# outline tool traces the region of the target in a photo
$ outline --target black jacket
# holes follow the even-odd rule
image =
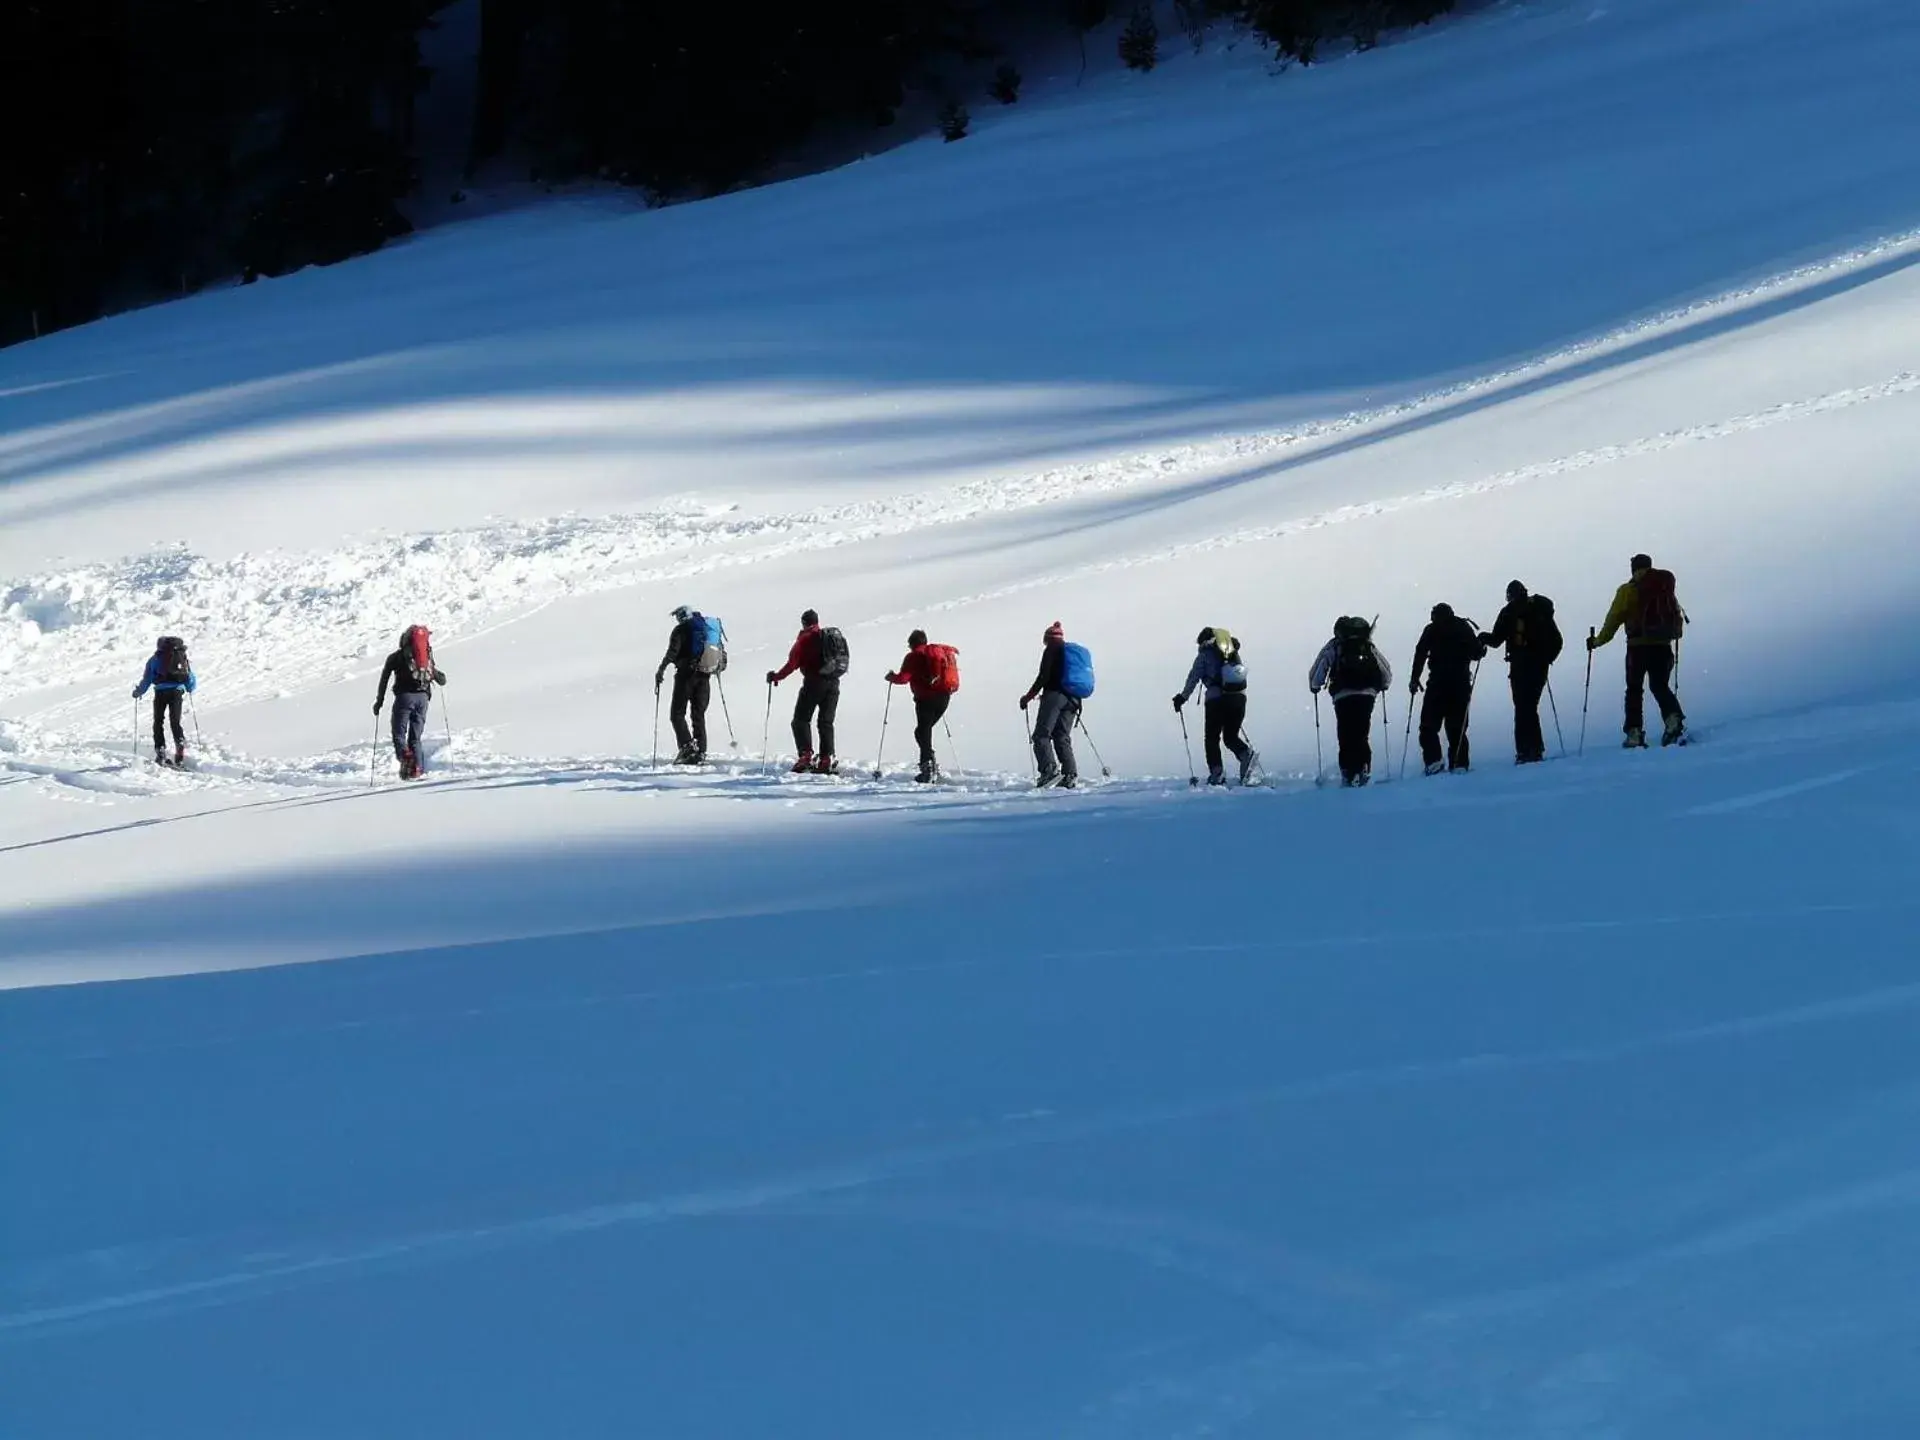
[[[1064,676],[1065,656],[1065,641],[1045,644],[1038,672],[1028,694],[1028,698],[1061,688]]]
[[[665,653],[656,672],[656,680],[660,679],[670,666],[682,670],[688,669],[695,663],[691,655],[690,636],[692,621],[688,619],[678,622],[671,632]]]
[[[1428,624],[1421,634],[1413,658],[1411,676],[1415,682],[1421,678],[1423,668],[1430,667],[1430,683],[1437,685],[1463,685],[1467,682],[1473,665],[1485,655],[1487,648],[1472,625],[1458,615]]]
[[[404,649],[396,649],[387,659],[380,678],[376,705],[383,705],[390,680],[395,695],[430,692],[431,684],[417,682],[413,676],[410,658]],[[447,684],[447,677],[435,666],[432,670],[432,683]]]
[[[1478,638],[1489,648],[1505,644],[1507,660],[1511,666],[1545,671],[1559,654],[1560,635],[1553,617],[1553,604],[1547,597],[1535,594],[1509,603],[1500,611],[1492,631]]]

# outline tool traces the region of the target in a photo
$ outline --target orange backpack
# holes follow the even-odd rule
[[[929,675],[929,685],[933,691],[950,695],[957,693],[960,687],[960,672],[957,648],[942,644],[929,644],[924,647]]]

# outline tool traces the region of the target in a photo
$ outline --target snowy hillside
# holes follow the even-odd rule
[[[441,230],[365,260],[150,310],[0,352],[0,760],[1,1430],[9,1436],[1310,1437],[1893,1437],[1919,1429],[1920,1191],[1919,765],[1920,536],[1920,16],[1903,0],[1537,0],[1492,8],[1366,55],[1278,77],[1250,46],[1038,91],[952,147],[929,141],[807,180],[655,213],[564,204]],[[1513,769],[1504,679],[1489,661],[1474,704],[1475,774],[1320,790],[1307,666],[1338,614],[1372,614],[1399,670],[1435,600],[1488,623],[1515,576],[1555,598],[1572,645],[1553,677],[1567,760]],[[1584,723],[1582,636],[1640,549],[1675,569],[1692,619],[1680,679],[1699,745],[1622,754],[1619,643],[1598,654]],[[1268,788],[1194,793],[1170,696],[1207,624],[1244,640]],[[654,767],[652,674],[678,602],[723,616],[735,643],[710,771]],[[1018,698],[1055,618],[1098,660],[1083,793],[1033,792]],[[785,774],[790,686],[765,692],[808,605],[851,640],[839,781]],[[435,703],[427,781],[393,781],[369,702],[396,634],[426,622],[451,683]],[[909,728],[880,680],[919,625],[963,654],[943,786],[913,785]],[[200,676],[192,771],[153,768],[132,687],[159,633],[186,635]],[[1405,686],[1374,733],[1380,778],[1400,770]]]

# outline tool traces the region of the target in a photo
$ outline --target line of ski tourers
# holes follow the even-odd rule
[[[1418,737],[1427,775],[1469,768],[1468,715],[1480,663],[1490,649],[1504,647],[1513,699],[1515,762],[1526,765],[1547,757],[1539,706],[1564,643],[1551,601],[1515,580],[1491,629],[1485,632],[1444,603],[1434,606],[1412,656],[1407,729],[1413,731],[1412,696],[1422,694]],[[1685,619],[1672,573],[1635,555],[1601,627],[1588,634],[1587,696],[1591,688],[1591,654],[1624,630],[1626,642],[1625,746],[1646,747],[1643,690],[1651,690],[1662,717],[1662,745],[1686,743],[1685,717],[1674,689]],[[1308,670],[1320,743],[1319,694],[1332,699],[1341,783],[1365,786],[1372,774],[1372,721],[1377,700],[1392,686],[1392,668],[1373,640],[1375,621],[1342,616]],[[1080,776],[1073,738],[1096,687],[1091,653],[1056,621],[1045,630],[1038,672],[1020,700],[1040,787],[1074,788]],[[783,666],[766,672],[768,733],[775,689],[790,677],[800,677],[791,723],[795,773],[836,774],[836,714],[851,654],[844,634],[807,609]],[[728,662],[726,629],[719,619],[680,605],[654,680],[656,765],[661,701],[666,695],[678,766],[699,766],[707,762],[709,702]],[[1184,709],[1197,690],[1203,697],[1203,745],[1209,785],[1226,785],[1224,754],[1234,755],[1241,784],[1254,782],[1260,757],[1244,736],[1249,676],[1239,642],[1226,628],[1208,627],[1196,636],[1196,656],[1172,703],[1191,754]],[[402,779],[424,775],[422,740],[434,686],[448,683],[434,659],[428,627],[410,625],[383,666],[373,707],[377,723],[392,689],[391,742]],[[920,784],[940,778],[934,737],[960,687],[959,651],[914,629],[904,659],[884,677],[890,688],[881,734],[882,755],[894,686],[906,686],[912,699]],[[164,766],[186,763],[181,703],[198,685],[182,639],[161,638],[133,698],[152,692],[154,760]]]

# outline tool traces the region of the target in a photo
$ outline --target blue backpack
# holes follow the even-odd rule
[[[688,653],[692,670],[704,674],[715,674],[724,670],[727,663],[724,626],[720,620],[694,612],[688,618]]]
[[[1076,643],[1067,643],[1063,647],[1060,689],[1069,697],[1080,700],[1092,697],[1095,689],[1095,679],[1092,658],[1086,647]]]

